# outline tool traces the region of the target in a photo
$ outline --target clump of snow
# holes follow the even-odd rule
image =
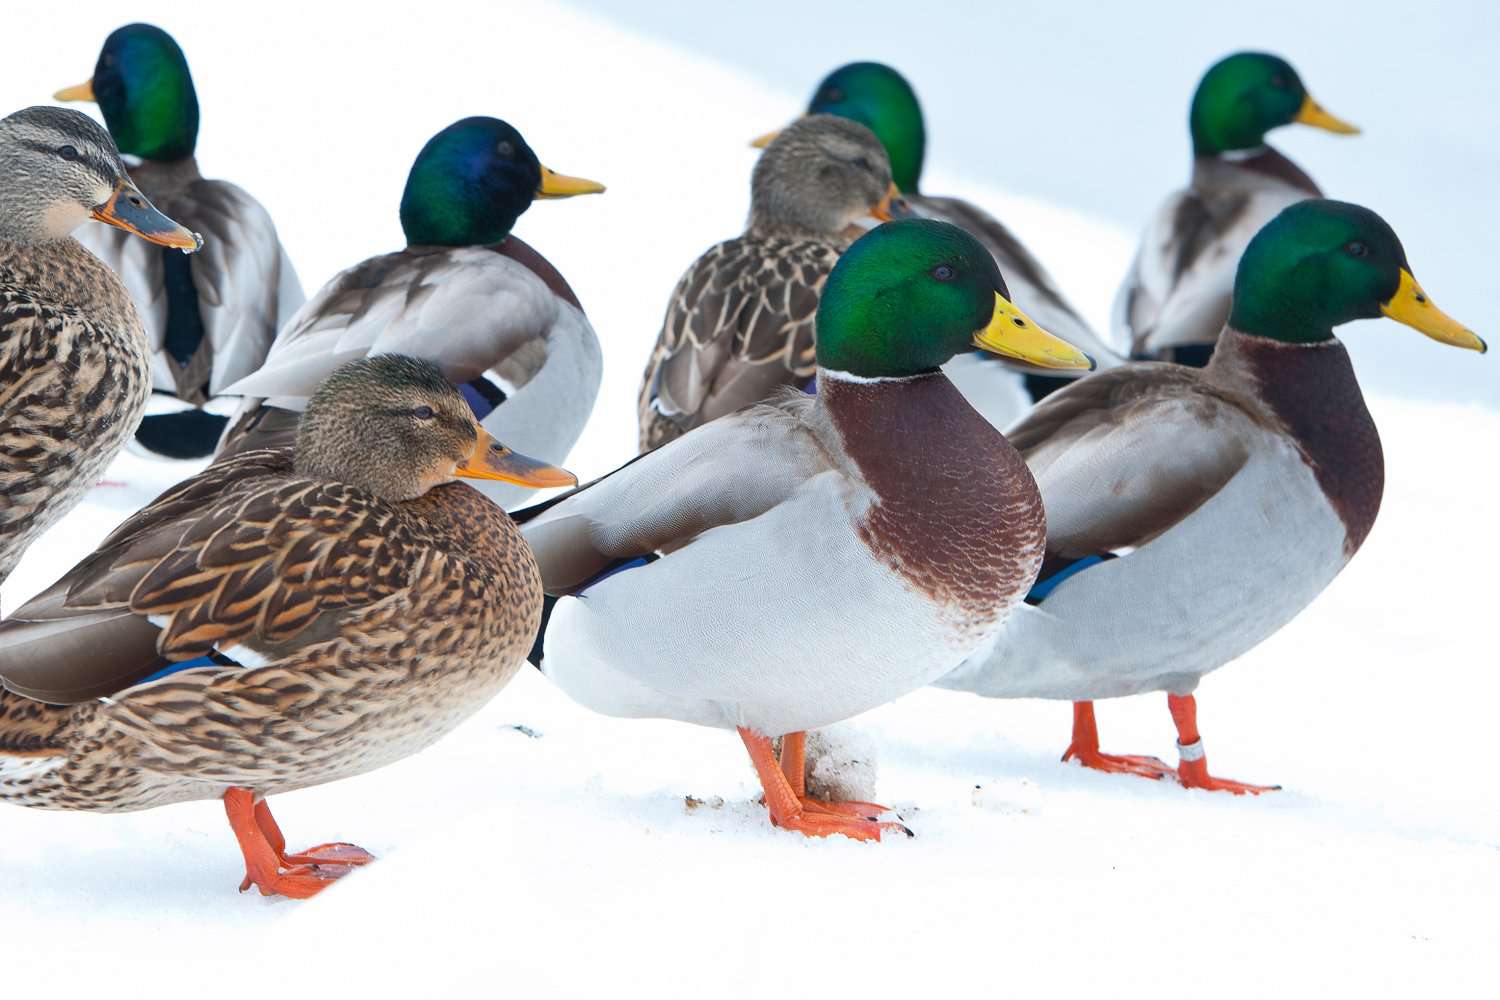
[[[859,801],[872,802],[877,800],[878,745],[856,722],[844,722],[807,734],[806,789],[812,797],[829,801]]]

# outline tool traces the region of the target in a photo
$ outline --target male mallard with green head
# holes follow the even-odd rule
[[[761,155],[752,174],[749,220],[743,235],[711,247],[690,266],[674,289],[640,389],[638,412],[641,450],[654,448],[702,424],[770,397],[783,387],[806,385],[815,375],[814,320],[820,292],[839,254],[866,229],[862,219],[889,221],[894,194],[890,165],[878,139],[859,123],[829,115],[813,115],[783,130]]]
[[[1250,239],[1283,208],[1304,199],[1322,197],[1317,185],[1295,164],[1265,142],[1268,131],[1296,122],[1341,134],[1356,134],[1358,129],[1326,112],[1309,94],[1297,73],[1285,60],[1267,53],[1240,52],[1220,60],[1205,73],[1192,99],[1189,120],[1194,160],[1189,187],[1171,194],[1148,227],[1115,302],[1114,338],[1135,358],[1204,365],[1230,312],[1236,268]]]
[[[192,405],[188,408],[146,416],[136,433],[136,442],[151,453],[176,459],[210,455],[224,430],[225,417],[199,409],[231,383],[259,368],[279,328],[304,301],[303,291],[269,214],[254,198],[231,182],[203,178],[195,157],[200,108],[186,58],[172,36],[156,26],[137,23],[118,28],[105,41],[90,81],[57,92],[56,100],[96,102],[121,153],[139,159],[130,168],[133,179],[160,209],[206,237],[204,251],[193,257],[147,247],[121,232],[97,228],[81,234],[80,241],[119,273],[141,315],[151,345],[152,389]]]
[[[511,232],[532,201],[603,192],[599,183],[558,174],[542,165],[516,128],[498,119],[472,116],[447,127],[427,141],[413,164],[400,203],[400,217],[407,247],[368,259],[334,276],[286,325],[260,369],[225,390],[246,397],[227,432],[220,454],[290,442],[309,395],[341,363],[368,355],[397,352],[433,361],[462,393],[483,425],[521,450],[556,463],[564,460],[592,412],[603,369],[597,336],[569,285],[547,260]],[[502,505],[513,504],[533,492],[511,484],[493,484],[484,491]]]
[[[1075,701],[1073,741],[1066,754],[1088,767],[1160,777],[1175,773],[1185,786],[1243,793],[1266,789],[1210,776],[1196,720],[1195,689],[1200,679],[1274,634],[1313,601],[1353,557],[1374,524],[1385,482],[1381,444],[1345,349],[1332,330],[1349,321],[1386,315],[1447,345],[1484,352],[1484,342],[1435,307],[1415,280],[1399,238],[1379,216],[1357,205],[1314,199],[1288,206],[1250,241],[1237,270],[1231,315],[1206,368],[1139,362],[1091,377],[1049,397],[1009,435],[1036,477],[1047,511],[1047,558],[1040,581],[995,646],[941,679],[938,685],[994,697],[1043,697]],[[1156,759],[1100,753],[1092,700],[1165,690],[1178,733],[1180,763],[1175,770]]]
[[[200,247],[199,238],[155,209],[130,179],[109,134],[85,116],[65,109],[32,107],[0,119],[0,583],[8,576],[27,546],[92,488],[139,422],[149,389],[149,349],[139,316],[118,276],[69,235],[92,218],[171,250],[190,252]]]
[[[912,85],[892,66],[868,61],[851,63],[834,70],[819,83],[807,107],[807,114],[832,114],[859,122],[876,134],[888,153],[896,186],[914,215],[954,223],[972,234],[991,252],[1014,294],[1016,302],[1044,328],[1089,352],[1103,368],[1120,360],[1069,303],[1051,276],[1008,228],[984,210],[963,199],[931,195],[919,190],[927,141],[923,111]],[[994,426],[1004,429],[1035,400],[1071,380],[1057,372],[1033,372],[1024,376],[994,363],[984,352],[962,352],[945,369],[952,381]],[[771,140],[775,132],[754,141],[757,146]]]
[[[878,839],[884,827],[871,803],[824,803],[808,797],[802,782],[803,732],[858,714],[930,682],[994,639],[1035,578],[1046,537],[1041,499],[1020,455],[960,395],[940,369],[953,355],[977,346],[1056,366],[1090,367],[1088,356],[1041,331],[1011,303],[995,261],[976,240],[955,226],[928,220],[898,220],[873,229],[844,252],[827,280],[817,311],[817,393],[789,393],[703,425],[577,492],[518,515],[555,604],[537,652],[543,672],[580,703],[608,715],[665,718],[739,731],[756,768],[774,824],[808,834]],[[785,736],[779,764],[770,741]]]
[[[483,705],[515,674],[534,638],[543,600],[536,564],[514,524],[498,507],[455,477],[508,480],[536,487],[572,485],[573,477],[497,444],[478,424],[464,398],[432,364],[395,354],[350,363],[334,373],[309,401],[293,448],[252,451],[227,459],[173,488],[122,525],[90,556],[0,626],[0,800],[37,808],[111,812],[221,797],[246,860],[246,881],[267,894],[308,897],[371,856],[347,843],[290,855],[263,798],[373,770],[425,748]]]

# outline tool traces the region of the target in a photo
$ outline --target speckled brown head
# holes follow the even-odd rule
[[[432,363],[403,355],[383,354],[354,361],[334,371],[311,397],[299,425],[294,462],[298,475],[347,483],[390,501],[415,499],[434,487],[462,477],[492,479],[540,488],[576,485],[576,478],[562,470],[513,451],[493,439],[478,423],[466,401]]]
[[[63,238],[91,218],[127,230],[151,242],[192,252],[200,247],[202,239],[156,210],[129,178],[114,142],[102,127],[78,111],[34,106],[0,119],[0,239],[29,245]]]
[[[889,160],[883,146],[868,128],[852,120],[820,114],[803,117],[778,133],[757,162],[752,177],[750,230],[765,233],[797,232],[830,235],[840,233],[863,217],[891,218],[893,200],[900,197],[893,184]]]

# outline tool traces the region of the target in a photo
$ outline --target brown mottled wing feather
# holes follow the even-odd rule
[[[294,446],[300,422],[300,412],[277,407],[264,400],[257,399],[246,403],[232,419],[215,456],[216,462],[253,450],[290,448]]]
[[[123,524],[87,559],[0,625],[0,672],[8,688],[42,700],[63,703],[108,695],[158,669],[164,662],[190,659],[242,643],[261,652],[294,639],[325,634],[340,611],[376,603],[406,587],[410,537],[399,529],[399,511],[350,486],[294,477],[287,453],[260,451],[221,462],[171,490]]]
[[[801,385],[816,372],[814,319],[819,295],[840,250],[832,245],[799,240],[740,238],[715,245],[695,262],[674,289],[657,343],[644,376],[639,402],[642,449],[656,447],[702,424],[770,397],[780,387]]]
[[[1138,363],[1091,375],[1049,396],[1006,436],[1024,456],[1038,482],[1046,506],[1049,556],[1073,558],[1143,545],[1181,521],[1224,487],[1248,460],[1249,412],[1232,396],[1208,383],[1199,370],[1171,365]]]

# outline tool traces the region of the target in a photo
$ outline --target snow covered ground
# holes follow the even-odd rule
[[[675,724],[605,720],[576,707],[529,669],[470,723],[425,754],[369,776],[282,797],[273,804],[294,845],[354,839],[382,860],[306,904],[235,895],[241,861],[217,802],[105,817],[0,809],[0,982],[6,995],[97,993],[126,997],[285,995],[746,996],[830,994],[1125,996],[1490,996],[1498,972],[1494,902],[1500,895],[1500,804],[1491,775],[1491,707],[1499,695],[1488,616],[1498,611],[1487,571],[1500,562],[1492,514],[1500,413],[1455,392],[1448,403],[1387,391],[1371,399],[1387,449],[1388,489],[1380,521],[1352,567],[1292,626],[1200,688],[1201,724],[1216,773],[1286,787],[1259,800],[1224,797],[1061,765],[1069,707],[922,691],[858,720],[880,752],[880,799],[900,808],[917,838],[878,845],[808,840],[769,828],[743,750],[732,735]],[[606,352],[605,393],[571,466],[587,477],[631,455],[635,385],[672,282],[698,251],[741,226],[752,156],[745,139],[793,114],[823,65],[780,87],[567,7],[424,4],[422,19],[301,7],[290,21],[270,4],[231,26],[205,5],[91,3],[8,12],[9,48],[0,106],[18,108],[88,75],[103,35],[129,17],[172,29],[190,56],[203,105],[202,167],[240,182],[269,206],[310,291],[343,265],[400,243],[395,207],[410,159],[431,132],[463,114],[494,113],[517,124],[548,165],[608,183],[606,196],[535,206],[517,229],[565,271],[594,319]],[[937,160],[930,187],[971,196],[1014,224],[1090,316],[1101,322],[1134,240],[1127,228],[975,182],[997,177],[986,163]],[[84,505],[34,548],[0,594],[7,609],[53,580],[127,514],[189,470],[125,456]],[[1421,280],[1446,309],[1495,339],[1493,254],[1462,254],[1469,232],[1406,238]],[[1404,376],[1436,386],[1458,362],[1488,373],[1493,360],[1450,352],[1390,322],[1347,330],[1360,369],[1389,343],[1415,343]],[[1104,749],[1172,756],[1172,729],[1161,697],[1101,704]],[[1330,106],[1376,131],[1401,124],[1339,98],[1333,81],[1315,85]],[[1496,161],[1493,138],[1453,169],[1466,177]],[[1069,168],[1101,191],[1109,180],[1083,162]],[[1417,184],[1392,189],[1392,203],[1412,205]]]

